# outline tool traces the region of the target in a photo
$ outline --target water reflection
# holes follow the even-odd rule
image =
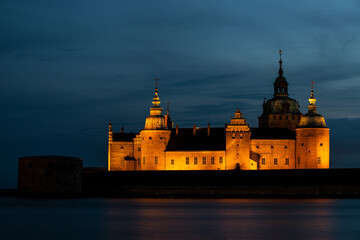
[[[360,200],[263,200],[239,200],[235,199],[217,200],[204,199],[200,200],[178,199],[28,199],[6,198],[2,197],[0,201],[0,239],[49,239],[53,240],[62,239],[128,239],[133,240],[154,239],[158,240],[167,239],[292,239],[359,239],[360,233]]]
[[[334,239],[338,237],[335,228],[336,204],[337,200],[178,200],[148,199],[124,200],[111,199],[107,200],[109,205],[116,205],[120,207],[117,211],[109,208],[108,217],[110,223],[107,227],[108,239],[112,238],[113,234],[126,236],[130,239],[265,239],[302,239],[306,238],[315,239]],[[110,224],[117,219],[128,219],[120,224]],[[124,203],[128,204],[126,208],[123,207]]]

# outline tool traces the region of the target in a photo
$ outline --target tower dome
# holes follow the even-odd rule
[[[158,79],[156,79],[155,95],[153,99],[153,105],[150,109],[150,116],[146,118],[145,124],[145,128],[143,129],[150,130],[154,130],[167,129],[166,125],[165,124],[165,119],[163,115],[162,114],[163,109],[160,106],[160,100],[158,94],[158,90],[157,83]]]
[[[288,97],[288,83],[286,79],[283,75],[282,62],[281,56],[283,51],[279,51],[280,56],[279,65],[279,69],[278,73],[279,75],[276,79],[274,83],[274,97],[266,101],[264,99],[263,108],[263,114],[284,114],[301,115],[299,103],[294,99]]]
[[[327,128],[324,117],[318,113],[317,112],[315,102],[316,104],[316,99],[314,96],[313,86],[312,85],[311,95],[309,99],[309,104],[310,102],[308,109],[309,107],[308,113],[304,114],[302,118],[298,127],[301,128]]]

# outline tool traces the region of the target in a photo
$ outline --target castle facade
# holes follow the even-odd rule
[[[237,108],[229,123],[223,128],[211,128],[209,123],[204,129],[195,126],[191,128],[179,128],[177,124],[174,128],[168,111],[164,116],[161,108],[157,85],[149,115],[146,119],[145,126],[139,133],[125,133],[123,128],[118,132],[113,132],[112,123],[109,124],[108,147],[108,171],[161,170],[229,170],[233,169],[250,170],[281,169],[324,169],[329,168],[329,132],[323,116],[318,113],[315,105],[316,101],[312,87],[309,103],[308,111],[305,115],[300,112],[300,107],[297,101],[289,97],[287,79],[283,76],[282,61],[280,56],[278,76],[274,83],[274,93],[273,98],[263,102],[263,112],[259,118],[259,128],[250,128],[241,112]]]

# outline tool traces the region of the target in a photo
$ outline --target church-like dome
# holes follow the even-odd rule
[[[286,96],[279,96],[271,99],[263,103],[263,114],[286,114],[299,115],[301,114],[300,109],[299,103],[294,99],[290,98]]]
[[[274,83],[274,97],[263,103],[263,114],[282,114],[301,115],[299,103],[294,99],[288,97],[288,83],[286,79],[283,75],[282,62],[282,61],[281,57],[282,53],[280,49],[280,58],[279,65],[280,65],[278,73],[279,75],[276,79]]]
[[[316,107],[315,102],[316,104],[316,99],[314,96],[314,92],[312,89],[311,94],[311,95],[309,99],[310,104],[309,105],[309,109],[308,113],[305,114],[300,121],[298,128],[327,128],[324,117],[321,115],[317,113]]]

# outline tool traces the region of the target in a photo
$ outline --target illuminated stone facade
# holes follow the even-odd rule
[[[164,115],[160,103],[157,85],[155,89],[155,94],[149,116],[145,121],[145,128],[138,133],[125,133],[123,127],[119,133],[113,132],[111,122],[109,126],[108,161],[108,171],[160,170],[229,170],[233,169],[250,170],[281,169],[304,169],[329,168],[329,132],[324,119],[316,110],[314,92],[312,88],[308,113],[302,115],[298,102],[288,96],[288,83],[283,74],[281,57],[279,75],[274,83],[274,97],[263,103],[263,112],[259,119],[259,128],[250,128],[241,112],[237,109],[234,116],[224,128],[210,128],[210,124],[204,128],[198,128],[194,124],[193,128],[184,128],[174,127],[169,115],[169,111]]]

